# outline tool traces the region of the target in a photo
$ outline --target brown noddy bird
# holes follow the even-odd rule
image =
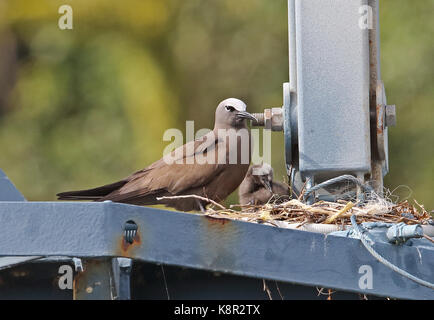
[[[65,192],[57,194],[59,200],[78,200],[109,201],[139,205],[147,205],[164,204],[181,211],[202,210],[209,203],[193,198],[157,200],[158,197],[166,197],[188,195],[196,195],[208,198],[217,202],[221,202],[239,186],[245,176],[250,164],[251,152],[250,132],[246,125],[246,119],[256,120],[254,116],[247,112],[245,103],[235,98],[230,98],[221,102],[216,109],[214,129],[207,134],[182,146],[145,168],[130,175],[122,180],[93,189]]]
[[[240,204],[245,205],[249,204],[260,205],[266,204],[274,195],[278,197],[278,199],[289,199],[289,187],[282,183],[273,181],[273,169],[268,163],[264,163],[257,165],[252,165],[249,169],[239,188],[239,200]]]

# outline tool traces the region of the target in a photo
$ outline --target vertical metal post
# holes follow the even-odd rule
[[[388,168],[387,159],[385,164],[379,159],[377,150],[378,146],[376,141],[377,137],[376,126],[377,117],[376,113],[377,99],[377,85],[379,80],[381,80],[380,57],[380,43],[379,34],[380,30],[379,19],[379,0],[368,0],[368,4],[372,9],[372,29],[369,30],[369,39],[370,83],[370,104],[371,126],[371,150],[372,154],[371,171],[371,178],[375,192],[381,196],[383,193],[383,178],[386,173],[382,166],[386,166],[386,172]],[[387,151],[387,145],[386,147],[386,153]]]
[[[130,283],[130,279],[132,267],[132,259],[124,258],[113,258],[112,261],[112,267],[114,286],[114,299],[119,300],[131,300]]]
[[[306,178],[306,184],[305,188],[308,192],[313,186],[314,188],[314,177],[315,176],[311,175],[307,177]],[[310,205],[314,203],[315,201],[315,192],[310,192],[306,199],[305,198],[306,203]]]
[[[297,92],[297,73],[296,38],[295,25],[296,27],[295,14],[295,0],[288,0],[288,20],[289,52],[289,76],[290,92],[295,93]]]

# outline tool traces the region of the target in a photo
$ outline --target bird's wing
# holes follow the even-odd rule
[[[119,189],[106,196],[103,200],[109,200],[123,202],[161,193],[166,192],[173,194],[179,194],[190,189],[197,188],[205,185],[211,180],[221,173],[223,166],[218,164],[199,164],[194,161],[194,157],[201,153],[205,157],[210,152],[213,156],[218,153],[218,147],[221,142],[211,135],[204,139],[200,139],[190,142],[192,146],[187,144],[181,147],[185,151],[183,157],[174,157],[179,161],[169,164],[163,158],[144,169],[135,173],[129,177],[129,182]]]
[[[173,151],[165,156],[161,159],[153,163],[147,167],[132,174],[125,180],[131,181],[136,179],[141,178],[146,174],[153,170],[164,167],[167,168],[167,165],[171,163],[187,163],[194,162],[194,157],[199,154],[208,152],[214,149],[219,142],[218,137],[214,136],[213,132],[211,132],[195,140],[189,142],[177,148]]]
[[[272,188],[274,194],[281,195],[289,195],[289,187],[285,184],[278,182],[273,181]]]

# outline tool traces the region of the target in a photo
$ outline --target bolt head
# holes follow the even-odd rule
[[[387,127],[396,126],[396,106],[394,105],[386,105],[385,112],[385,124]]]
[[[271,111],[272,114],[271,119],[271,127],[272,131],[282,131],[283,129],[284,117],[283,108],[272,108]]]
[[[271,130],[270,129],[272,128],[272,110],[270,109],[265,109],[264,112],[264,125],[265,129]]]

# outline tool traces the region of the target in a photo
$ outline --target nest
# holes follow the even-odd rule
[[[266,205],[232,205],[229,209],[219,206],[217,210],[211,208],[207,209],[206,214],[216,218],[226,218],[251,222],[262,223],[266,223],[277,226],[277,222],[282,221],[291,224],[298,224],[297,228],[307,224],[333,224],[345,226],[351,224],[350,217],[355,214],[357,223],[372,222],[398,223],[403,222],[407,224],[427,224],[432,223],[432,218],[430,214],[424,207],[415,201],[416,205],[413,205],[406,201],[395,204],[383,199],[378,198],[362,204],[357,202],[339,200],[338,202],[319,201],[311,205],[304,203],[299,199],[292,199],[284,202],[272,198]],[[238,207],[241,211],[233,210]]]

